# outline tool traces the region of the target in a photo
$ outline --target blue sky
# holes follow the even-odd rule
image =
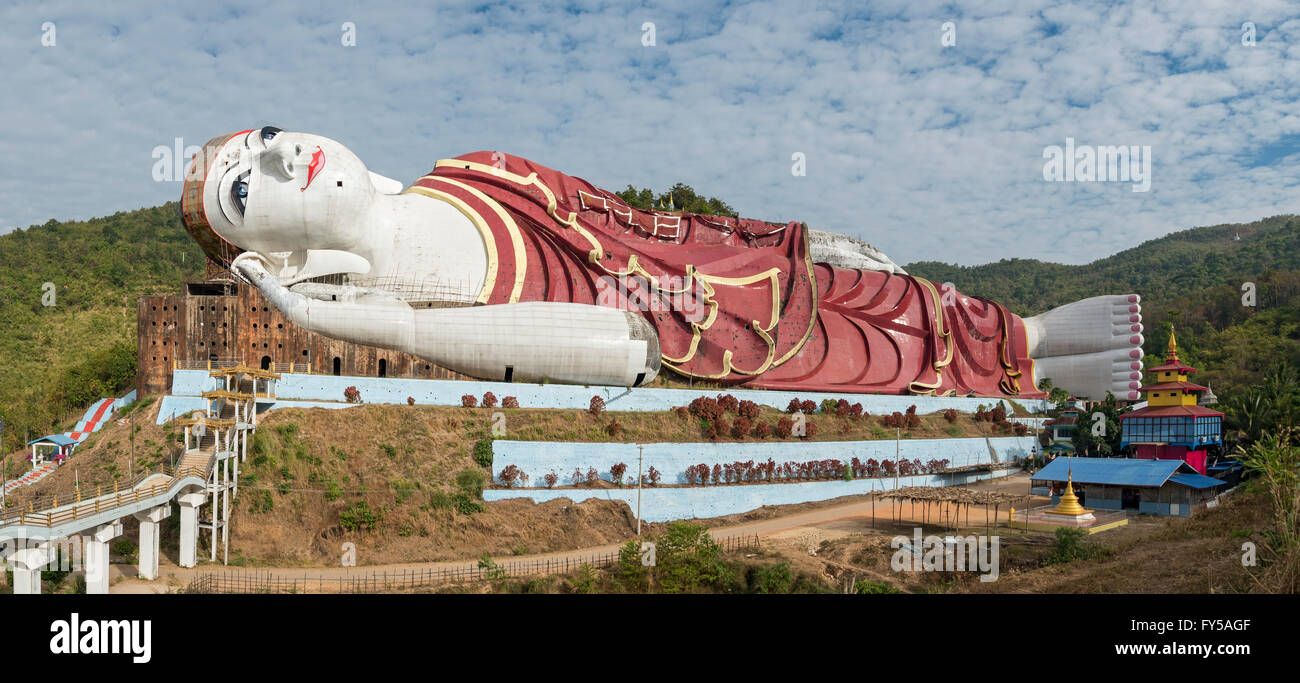
[[[900,264],[928,259],[972,265],[1015,256],[1081,264],[1179,229],[1297,212],[1300,147],[1300,6],[1281,2],[1052,3],[1032,1],[949,2],[561,3],[214,3],[191,7],[124,0],[102,4],[48,2],[0,6],[0,160],[0,232],[50,219],[86,218],[178,199],[180,182],[153,179],[155,148],[201,144],[215,135],[268,124],[332,137],[348,145],[375,171],[409,183],[442,158],[482,149],[519,154],[615,191],[631,184],[662,190],[679,180],[728,201],[746,217],[797,221],[871,241]],[[1151,190],[1133,193],[1131,183],[1044,181],[1044,149],[1070,138],[1078,145],[1151,147]],[[346,22],[355,26],[356,46],[341,44]],[[795,153],[806,159],[806,176],[791,174]],[[955,29],[955,45],[942,45],[946,21]],[[1246,21],[1255,24],[1254,45],[1243,45]],[[654,46],[643,45],[645,23],[654,23]]]

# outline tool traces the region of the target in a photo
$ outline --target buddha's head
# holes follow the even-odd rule
[[[316,135],[287,132],[270,126],[212,138],[192,161],[186,175],[181,202],[182,217],[186,228],[212,258],[226,266],[242,250],[265,254],[309,250],[351,250],[362,240],[366,214],[378,193],[365,166],[356,155],[336,141]]]

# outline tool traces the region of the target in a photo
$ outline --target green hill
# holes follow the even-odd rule
[[[102,396],[119,395],[133,386],[135,369],[136,298],[143,294],[174,293],[183,280],[202,276],[205,257],[182,227],[176,202],[84,221],[48,223],[0,235],[0,324],[0,414],[5,418],[5,449],[12,450],[17,443],[70,425],[90,402]]]
[[[1267,371],[1283,360],[1300,366],[1300,221],[1290,214],[1249,223],[1196,228],[1177,232],[1084,265],[1071,266],[1028,259],[1008,259],[974,268],[926,261],[905,266],[908,273],[939,282],[950,282],[960,291],[993,299],[1022,315],[1032,315],[1085,297],[1133,292],[1142,295],[1146,342],[1144,351],[1162,358],[1172,323],[1177,328],[1180,352],[1185,361],[1202,369],[1197,379],[1209,382],[1221,398],[1259,382]],[[1255,306],[1243,305],[1244,284],[1254,284]]]

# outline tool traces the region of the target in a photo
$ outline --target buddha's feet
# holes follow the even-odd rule
[[[1102,400],[1108,391],[1120,399],[1137,400],[1142,377],[1142,333],[1140,297],[1136,294],[1093,297],[1068,304],[1039,315],[1024,319],[1028,337],[1030,357],[1034,359],[1036,384],[1045,378],[1076,396]]]

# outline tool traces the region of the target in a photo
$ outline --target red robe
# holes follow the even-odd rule
[[[497,304],[523,301],[557,301],[604,305],[642,312],[658,333],[664,365],[681,375],[758,388],[838,392],[1040,396],[1024,374],[1031,371],[1023,322],[997,303],[940,289],[922,278],[863,270],[849,270],[811,262],[806,225],[635,209],[605,190],[519,157],[484,151],[438,162],[434,170],[405,190],[451,202],[477,225],[489,249],[489,274],[478,303]]]

